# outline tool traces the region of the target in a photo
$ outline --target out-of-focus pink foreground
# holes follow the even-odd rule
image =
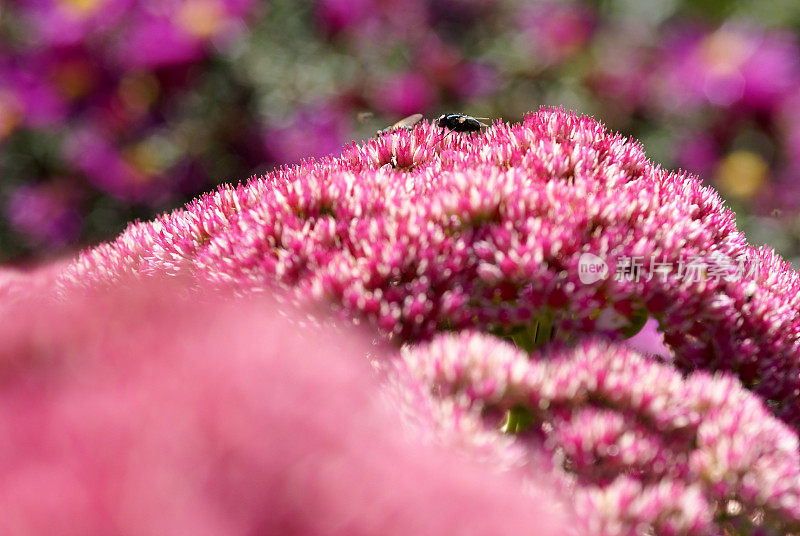
[[[381,379],[369,366],[367,356],[380,361],[386,352],[352,329],[318,325],[327,322],[305,312],[279,312],[271,299],[236,300],[206,293],[189,295],[181,282],[156,279],[106,291],[77,291],[54,298],[47,276],[1,275],[0,288],[7,305],[0,309],[0,456],[0,534],[13,535],[125,535],[382,534],[568,534],[564,511],[546,485],[525,495],[517,478],[490,470],[465,457],[414,440],[379,394]]]

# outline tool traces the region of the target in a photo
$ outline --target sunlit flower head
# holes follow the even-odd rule
[[[800,388],[798,274],[770,250],[750,248],[719,196],[692,176],[665,171],[648,161],[639,145],[607,131],[595,120],[556,110],[543,110],[514,125],[497,123],[481,135],[443,134],[427,122],[349,147],[340,155],[283,168],[236,188],[226,187],[152,223],[134,224],[114,243],[84,253],[64,279],[83,284],[114,279],[118,266],[135,273],[192,272],[200,284],[232,285],[243,291],[262,291],[276,285],[291,289],[299,298],[331,302],[349,316],[368,321],[399,342],[425,339],[440,331],[475,328],[512,338],[524,347],[552,340],[572,341],[594,333],[622,339],[636,332],[648,318],[656,319],[679,367],[735,371],[746,385],[760,393],[777,413],[790,422],[800,424],[800,400],[793,393]],[[582,271],[587,257],[608,270],[589,282]]]

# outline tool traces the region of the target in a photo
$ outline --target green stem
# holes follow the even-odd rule
[[[522,433],[527,430],[533,422],[534,418],[533,414],[526,408],[519,406],[509,410],[506,418],[506,422],[502,429],[503,433],[514,434]]]
[[[535,318],[530,324],[520,327],[509,335],[512,342],[519,348],[529,353],[538,348],[552,341],[555,336],[556,328],[552,312],[545,312]]]

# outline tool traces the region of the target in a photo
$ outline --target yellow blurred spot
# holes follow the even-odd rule
[[[130,164],[137,170],[148,176],[157,175],[163,170],[163,162],[158,153],[151,144],[145,141],[127,147],[123,152],[124,160]]]
[[[219,29],[225,21],[226,12],[219,0],[186,0],[181,7],[177,16],[177,20],[181,27],[189,34],[198,38],[207,38],[212,36],[217,33]]]
[[[76,15],[85,16],[95,12],[106,0],[60,0],[60,4],[66,9]]]
[[[123,77],[119,84],[118,93],[121,101],[126,108],[135,114],[141,114],[147,111],[152,104],[156,101],[159,93],[159,84],[157,79],[149,72],[130,72]]]
[[[123,158],[136,171],[146,175],[151,180],[161,175],[175,164],[182,156],[180,149],[175,145],[174,140],[167,135],[155,134],[128,146],[123,151]]]
[[[740,199],[748,199],[761,190],[768,178],[768,164],[760,155],[746,150],[739,150],[728,154],[717,166],[715,177],[716,184],[722,193],[728,196]]]
[[[78,60],[61,64],[56,67],[52,76],[56,86],[57,86],[62,94],[72,99],[76,99],[84,96],[89,93],[94,84],[94,77],[91,66],[87,62]]]
[[[0,141],[9,136],[13,131],[21,122],[24,116],[24,112],[22,104],[14,93],[6,90],[0,89]]]
[[[720,30],[706,37],[699,49],[701,59],[714,75],[724,75],[738,72],[751,53],[751,46],[743,36],[728,30]]]

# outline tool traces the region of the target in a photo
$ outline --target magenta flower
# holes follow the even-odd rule
[[[419,46],[413,61],[419,72],[423,74],[430,91],[436,89],[436,101],[453,97],[468,101],[483,97],[497,90],[500,83],[500,77],[494,66],[488,63],[476,61],[470,61],[463,56],[462,52],[443,41],[435,35],[426,35],[421,46]],[[486,8],[490,5],[484,1],[480,7]],[[473,5],[464,7],[477,7]],[[418,111],[425,110],[421,107]]]
[[[87,240],[87,234],[110,233],[135,213],[147,213],[203,190],[202,185],[222,180],[219,171],[202,160],[227,153],[233,174],[264,161],[265,148],[250,134],[262,130],[252,118],[242,119],[226,105],[210,117],[204,116],[206,137],[200,143],[193,137],[199,108],[194,91],[219,75],[208,61],[245,28],[243,20],[253,14],[258,3],[253,0],[182,0],[133,2],[129,0],[15,0],[2,7],[4,22],[0,46],[0,132],[3,211],[14,219],[5,226],[3,239],[11,242],[11,248],[2,248],[4,258],[47,257]],[[34,205],[32,195],[13,195],[21,185],[42,185],[43,191],[57,190],[66,178],[88,212],[100,202],[104,230],[98,229],[95,218],[87,218],[91,224],[81,229],[67,209],[59,211],[53,198],[46,207],[41,194]],[[239,130],[223,129],[224,124],[244,124]],[[227,86],[241,88],[238,82],[226,81]]]
[[[81,218],[77,205],[74,193],[63,187],[59,188],[57,184],[42,186],[28,186],[16,189],[6,204],[5,212],[10,223],[35,243],[45,243],[52,247],[62,247],[75,239],[81,229]]]
[[[473,63],[464,62],[459,68],[446,88],[459,98],[467,101],[487,96],[497,91],[500,84],[500,77],[496,68],[486,63],[473,62]]]
[[[27,19],[37,37],[42,40],[44,45],[53,47],[72,46],[79,44],[87,38],[93,38],[113,30],[131,9],[134,3],[130,0],[95,0],[73,1],[44,0],[18,2],[24,18]]]
[[[167,19],[149,17],[140,20],[134,25],[126,30],[126,35],[120,43],[118,54],[124,64],[129,65],[133,68],[153,68],[199,61],[204,55],[204,49],[202,41],[196,39],[176,26],[173,22]]]
[[[314,105],[308,107],[297,112],[284,124],[271,127],[264,133],[264,144],[266,152],[273,161],[285,163],[296,163],[307,157],[321,157],[332,153],[336,154],[341,148],[341,140],[350,137],[350,119],[342,112],[331,106]]]
[[[16,91],[6,86],[0,89],[0,144],[22,123],[24,116],[24,106]]]
[[[532,46],[532,50],[536,56],[537,63],[546,64],[560,64],[585,48],[591,39],[595,24],[594,15],[585,5],[567,2],[548,2],[538,2],[520,16],[524,30]]]
[[[719,161],[722,155],[717,142],[709,133],[703,132],[691,133],[683,135],[677,143],[675,150],[675,159],[681,168],[686,169],[701,176],[710,177],[713,175],[715,166]]]
[[[751,28],[729,25],[710,33],[694,32],[684,33],[671,38],[664,47],[667,56],[662,69],[657,75],[661,83],[653,85],[662,89],[661,97],[676,111],[684,113],[693,106],[704,104],[723,106],[741,104],[754,110],[774,111],[795,88],[800,80],[800,63],[798,59],[798,44],[792,34],[777,32],[765,32]]]
[[[259,292],[276,284],[292,289],[297,296],[332,302],[351,317],[365,319],[402,342],[423,339],[443,330],[474,328],[508,336],[527,346],[553,338],[571,341],[596,332],[620,339],[633,334],[649,316],[656,319],[678,367],[734,371],[746,386],[761,394],[775,413],[796,427],[800,424],[800,400],[793,394],[800,386],[798,349],[798,274],[770,250],[750,248],[717,194],[689,176],[667,172],[649,163],[639,146],[608,132],[592,119],[545,109],[517,125],[497,124],[482,136],[450,136],[443,140],[430,124],[421,124],[412,132],[401,131],[348,148],[340,158],[327,158],[280,170],[235,189],[225,188],[154,222],[133,225],[116,242],[85,253],[66,274],[64,282],[113,281],[118,273],[193,273],[201,284],[222,284]],[[580,265],[588,253],[610,266],[611,275],[588,284],[581,281]],[[637,258],[640,270],[624,272]]]
[[[621,535],[649,533],[695,535],[732,533],[784,534],[800,529],[800,454],[797,435],[770,414],[764,403],[729,376],[694,373],[685,378],[673,368],[647,360],[621,346],[588,341],[571,350],[552,351],[530,357],[507,343],[485,335],[464,333],[437,337],[430,343],[404,350],[404,360],[411,375],[427,387],[434,404],[454,404],[460,408],[460,420],[473,426],[459,426],[462,435],[473,436],[477,429],[481,444],[489,444],[484,435],[493,433],[504,457],[508,450],[500,430],[517,435],[516,446],[524,448],[515,469],[538,481],[540,466],[526,467],[539,451],[546,451],[552,459],[552,469],[575,494],[578,513],[583,516],[590,534]],[[455,430],[450,419],[440,425],[450,435]]]
[[[67,113],[67,101],[46,78],[49,73],[45,69],[41,58],[29,58],[27,65],[23,67],[11,62],[4,62],[0,57],[0,113],[0,141],[13,131],[16,127],[22,125],[33,128],[50,127],[59,121],[63,120]]]
[[[90,129],[75,131],[64,147],[64,156],[73,166],[84,174],[96,188],[113,196],[133,202],[139,202],[156,197],[160,186],[158,180],[126,159],[108,139],[103,133]]]
[[[780,118],[778,125],[781,131],[781,136],[783,144],[783,150],[787,156],[787,165],[789,177],[787,181],[795,188],[796,178],[800,172],[800,107],[800,91],[795,91],[786,101],[778,114]],[[785,201],[791,202],[793,200],[786,199]]]
[[[596,55],[605,59],[595,65],[590,73],[587,81],[594,92],[605,101],[620,109],[624,112],[624,117],[629,116],[636,111],[644,109],[650,105],[652,97],[651,82],[651,74],[653,59],[650,51],[644,43],[631,43],[623,44],[612,41],[607,43],[602,43]]]
[[[345,31],[357,28],[377,7],[372,0],[318,0],[315,6],[315,15],[317,22],[325,33],[330,36],[336,36]]]
[[[436,96],[432,84],[421,75],[414,73],[401,73],[391,77],[376,89],[375,101],[378,108],[390,116],[402,117],[430,109],[435,102]]]
[[[387,350],[373,346],[363,334],[329,325],[327,320],[260,300],[234,300],[211,293],[195,294],[189,301],[184,285],[160,280],[105,292],[71,292],[61,301],[47,297],[52,286],[35,290],[31,277],[0,271],[0,296],[9,285],[27,284],[27,295],[0,308],[2,383],[0,390],[0,427],[6,439],[0,446],[0,530],[3,534],[48,535],[180,534],[225,535],[282,534],[302,535],[467,535],[536,533],[548,536],[570,535],[569,511],[545,480],[535,486],[533,499],[522,493],[519,475],[498,473],[443,448],[423,444],[403,432],[398,416],[387,407],[364,356],[382,359]]]
[[[118,42],[117,53],[124,63],[133,68],[155,68],[198,61],[207,55],[209,44],[213,41],[218,47],[241,30],[242,18],[253,8],[254,0],[183,0],[178,2],[167,3],[157,9],[141,10],[134,12],[121,30],[121,36]]]
[[[254,0],[182,0],[153,4],[120,0],[91,0],[73,1],[38,0],[21,3],[22,16],[29,20],[36,34],[46,46],[55,47],[88,46],[106,60],[121,60],[122,64],[130,68],[152,68],[199,60],[206,54],[206,44],[213,39],[224,39],[237,30],[242,17],[253,8]]]

